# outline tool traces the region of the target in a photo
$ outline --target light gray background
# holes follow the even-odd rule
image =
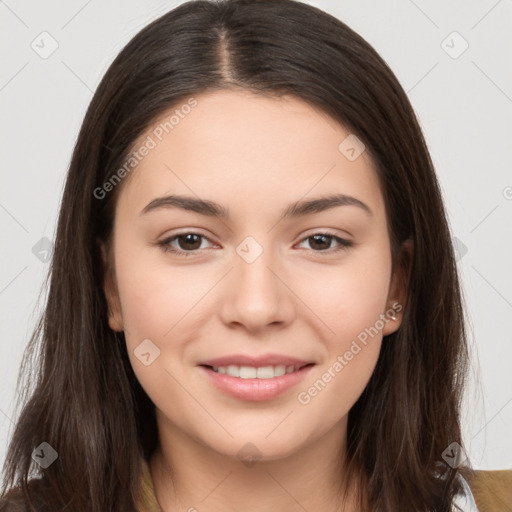
[[[512,33],[512,4],[510,0],[460,1],[333,1],[308,2],[338,17],[369,41],[394,70],[417,112],[440,179],[455,240],[468,313],[473,366],[463,414],[465,438],[472,465],[482,469],[512,469],[512,278],[509,266],[512,259],[512,176],[511,170],[512,116],[512,75],[510,56]],[[12,430],[16,379],[22,355],[42,305],[36,303],[48,265],[41,250],[31,250],[44,237],[53,240],[62,189],[72,149],[87,106],[102,75],[118,52],[144,25],[182,2],[89,0],[29,1],[0,0],[1,38],[0,53],[1,71],[2,185],[0,192],[1,257],[0,292],[0,458],[3,462],[8,438]],[[45,60],[31,48],[31,44],[50,49],[50,38],[39,35],[45,30],[58,42],[58,49]],[[459,57],[466,40],[469,46]]]

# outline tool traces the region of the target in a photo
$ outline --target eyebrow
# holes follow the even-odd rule
[[[160,197],[153,200],[141,211],[140,216],[144,215],[152,211],[163,208],[170,208],[174,207],[204,215],[225,219],[230,219],[230,214],[229,209],[220,204],[210,200],[202,199],[189,196],[173,195],[169,195],[164,197]],[[335,194],[308,200],[300,200],[289,205],[281,214],[280,220],[299,217],[324,211],[335,207],[346,206],[355,206],[365,211],[369,216],[373,216],[373,213],[369,206],[357,198],[343,194]]]

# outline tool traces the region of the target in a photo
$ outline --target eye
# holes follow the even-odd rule
[[[202,240],[206,240],[211,242],[206,236],[193,232],[188,232],[175,235],[158,242],[158,244],[164,252],[171,252],[180,255],[187,256],[194,255],[196,251],[203,248],[202,246]],[[178,247],[171,245],[175,242],[178,242]]]
[[[195,232],[187,232],[174,235],[157,243],[164,252],[170,252],[182,256],[191,256],[196,255],[198,251],[205,248],[202,244],[203,240],[213,243],[205,236]],[[307,241],[311,242],[310,243],[311,250],[316,253],[320,253],[324,252],[333,253],[353,247],[353,243],[330,233],[316,233],[305,238],[300,242],[301,244]],[[333,241],[337,243],[339,247],[332,249],[331,245]]]
[[[353,246],[353,243],[347,240],[341,238],[333,234],[327,233],[317,233],[303,239],[301,242],[310,241],[310,245],[312,248],[313,252],[331,252],[329,253],[337,252],[341,250],[345,250]],[[329,251],[332,241],[338,242],[338,247],[333,250]]]

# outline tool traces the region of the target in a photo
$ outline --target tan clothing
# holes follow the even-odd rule
[[[468,502],[475,502],[479,512],[512,512],[512,470],[498,470],[494,471],[482,470],[476,470],[473,477],[467,477],[467,482],[473,494],[466,497]],[[139,512],[161,512],[156,498],[148,463],[143,460],[142,465],[141,487],[138,505],[139,505]],[[475,510],[468,504],[465,511],[472,512]]]

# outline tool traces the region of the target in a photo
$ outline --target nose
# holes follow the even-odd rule
[[[255,333],[271,326],[282,328],[290,324],[295,314],[296,308],[293,299],[293,295],[286,278],[286,273],[275,261],[270,259],[270,251],[264,251],[255,261],[248,263],[235,254],[234,267],[226,280],[221,311],[222,320],[227,325],[243,327],[248,331]]]

